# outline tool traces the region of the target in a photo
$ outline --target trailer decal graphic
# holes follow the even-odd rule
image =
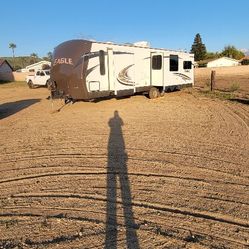
[[[99,65],[100,64],[96,65],[90,68],[86,71],[86,76],[87,76],[99,66]]]
[[[133,66],[135,65],[133,64],[130,65],[121,70],[118,75],[117,80],[122,84],[128,86],[134,86],[134,82],[135,83],[130,77],[128,74],[128,70]]]
[[[93,51],[95,52],[91,52],[83,54],[78,61],[74,67],[74,69],[76,68],[80,65],[85,61],[99,56],[100,52],[101,51]],[[118,51],[114,51],[113,53],[114,55],[127,54],[133,54],[135,53],[126,52]],[[107,56],[107,52],[103,53],[106,55],[104,56]]]
[[[188,76],[184,74],[180,73],[173,73],[177,76],[179,76],[184,80],[190,80],[192,79]]]
[[[90,52],[82,55],[74,67],[75,68],[82,64],[84,62],[88,60],[99,56],[99,51],[95,51],[97,52]],[[105,54],[106,56],[106,53]]]

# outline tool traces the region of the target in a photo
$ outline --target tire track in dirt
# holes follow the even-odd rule
[[[55,150],[62,151],[67,151],[72,149],[75,150],[80,150],[85,149],[96,150],[100,151],[101,150],[106,151],[106,147],[94,146],[84,146],[83,147],[82,142],[76,141],[72,141],[70,138],[70,146],[64,147],[64,141],[60,143],[56,141],[56,143],[52,145],[43,147],[43,145],[38,145],[40,146],[35,149],[31,149],[29,148],[23,149],[23,147],[12,147],[10,152],[5,152],[4,155],[7,156],[20,155],[18,154],[24,155],[26,154],[31,155],[29,154],[36,155],[34,154],[38,152],[37,151],[39,148],[39,153],[42,152],[50,152]],[[237,144],[228,144],[220,143],[217,141],[205,141],[205,143],[201,141],[191,139],[186,137],[185,139],[190,143],[192,143],[196,144],[196,148],[197,147],[204,145],[208,147],[212,146],[216,146],[218,147],[227,149],[228,148],[235,150],[233,149],[241,150],[241,147],[237,146],[235,145]],[[127,150],[143,150],[141,149],[135,148],[127,146]],[[49,150],[48,147],[52,147]],[[62,145],[63,147],[59,147]],[[148,150],[146,151],[150,151],[152,150]],[[35,147],[35,145],[32,146]],[[169,136],[168,139],[170,138]],[[16,151],[14,152],[11,151]]]
[[[236,106],[236,109],[234,105],[230,105],[229,107],[233,112],[233,114],[234,112],[241,121],[242,119],[242,121],[245,126],[245,128],[246,126],[248,131],[249,129],[249,118],[248,111],[246,109],[242,108],[242,106],[240,105]]]
[[[83,237],[89,237],[103,235],[105,234],[105,231],[96,232],[98,231],[90,233],[82,235],[81,236],[81,232],[80,232],[73,234],[65,234],[49,239],[41,241],[35,241],[30,239],[26,239],[25,242],[26,245],[30,246],[34,247],[33,246],[37,247],[42,246],[42,247],[52,245],[57,245],[64,243],[69,243],[73,241],[80,241],[86,238]]]
[[[128,227],[122,223],[118,222],[117,227],[125,229],[135,229],[141,232],[146,232],[148,231],[156,234],[157,235],[161,235],[166,237],[170,237],[182,240],[184,241],[189,238],[194,242],[201,242],[197,239],[200,235],[207,238],[215,238],[221,241],[226,241],[230,243],[234,243],[236,245],[241,245],[245,246],[248,245],[247,243],[238,239],[233,238],[222,235],[224,234],[217,235],[211,234],[207,232],[198,230],[198,228],[192,230],[191,237],[187,236],[188,237],[183,237],[179,233],[179,231],[183,231],[185,234],[189,234],[190,229],[174,224],[169,225],[168,221],[166,226],[164,223],[163,225],[142,219],[138,219],[135,225],[128,225]],[[99,224],[106,225],[106,221],[100,220],[100,219],[77,216],[68,214],[60,213],[65,210],[65,208],[52,207],[46,208],[48,207],[37,207],[37,210],[55,210],[60,211],[58,214],[47,214],[45,219],[74,220],[84,222],[88,222],[93,223],[97,225]],[[17,213],[4,213],[0,214],[0,217],[28,217],[26,218],[35,217],[44,217],[44,214],[34,213],[21,212]],[[83,210],[75,210],[81,212]],[[66,212],[71,210],[66,209]],[[108,224],[113,225],[112,222]],[[27,207],[28,210],[31,207]],[[21,210],[24,208],[22,206]],[[36,207],[33,208],[36,210]]]
[[[108,174],[112,174],[117,175],[123,172],[116,173],[118,172],[96,172],[76,171],[68,171],[66,172],[61,172],[53,173],[51,172],[40,174],[27,175],[25,176],[0,180],[0,184],[1,184],[20,181],[33,179],[50,177],[71,176],[78,176],[85,175],[83,176],[93,175],[98,176],[100,175],[105,176]],[[209,180],[197,178],[177,176],[160,174],[150,173],[145,173],[131,172],[127,174],[127,178],[129,176],[133,176],[152,177],[169,178],[181,180],[192,181],[207,183],[219,183],[224,184],[241,186],[245,187],[249,187],[249,184],[237,183],[227,181]],[[122,173],[125,174],[127,173]]]
[[[34,155],[27,157],[16,158],[11,160],[2,160],[1,164],[11,163],[14,162],[16,163],[22,161],[31,161],[39,159],[43,160],[44,159],[64,159],[62,158],[69,159],[67,158],[76,159],[86,158],[91,159],[107,159],[107,154],[97,154],[77,153],[53,153],[55,154]],[[127,148],[127,150],[134,151],[144,151],[148,153],[157,153],[173,155],[189,157],[194,157],[207,160],[220,162],[222,163],[226,163],[241,166],[246,166],[246,165],[236,162],[234,162],[217,158],[204,155],[205,154],[199,154],[188,153],[173,151],[165,151],[157,150],[159,151],[148,150],[133,148]],[[154,159],[142,158],[138,157],[136,158],[129,156],[128,159],[131,160],[138,160],[147,162],[149,161],[153,162],[157,162],[170,163],[170,161],[167,161],[158,159]],[[222,171],[220,172],[227,173],[223,171]],[[214,170],[216,169],[211,169]]]
[[[162,219],[163,223],[156,223],[152,221],[144,219],[137,219],[135,225],[130,225],[126,226],[122,223],[118,222],[118,227],[124,229],[134,229],[144,232],[148,231],[155,234],[160,236],[164,236],[167,238],[172,238],[179,239],[184,241],[189,239],[193,242],[203,242],[202,240],[208,240],[204,243],[200,243],[202,244],[211,245],[209,244],[214,238],[221,241],[224,243],[231,243],[237,245],[241,245],[245,246],[249,244],[241,239],[234,237],[228,237],[221,233],[216,233],[214,234],[199,228],[194,226],[190,227],[192,232],[190,232],[189,227],[185,225],[185,227],[182,225],[173,223],[167,218],[166,220]],[[20,208],[19,213],[6,213],[0,214],[0,217],[16,217],[17,219],[20,217],[26,217],[30,219],[31,217],[44,218],[44,216],[46,220],[54,219],[65,220],[73,220],[81,222],[89,222],[97,225],[101,224],[102,226],[106,225],[106,221],[98,219],[79,216],[76,214],[62,213],[60,212],[65,210],[58,208],[54,207],[54,211],[59,211],[59,213],[51,214],[43,214],[48,209],[45,207],[45,209],[38,207],[37,211],[42,210],[42,214],[37,213],[29,213],[25,212],[23,208]],[[202,236],[201,241],[197,237]],[[48,210],[52,210],[53,208],[52,206]],[[112,222],[108,224],[113,225]],[[34,211],[36,208],[34,206]]]
[[[82,146],[82,142],[76,141],[70,141],[70,145],[69,146],[65,146],[65,142],[58,143],[48,146],[48,145],[43,147],[43,145],[41,145],[39,146],[39,150],[42,151],[51,152],[51,149],[56,149],[57,150],[61,151],[65,150],[67,151],[70,149],[91,149],[91,150],[95,149],[99,151],[100,150],[105,150],[107,149],[100,146]],[[34,154],[34,152],[37,153],[37,149],[33,148],[36,146],[32,146],[32,148],[23,149],[23,147],[18,147],[18,151],[17,148],[11,148],[15,151],[13,152],[5,152],[4,154],[8,156],[10,155],[21,154],[26,154],[24,153],[31,154],[29,153]],[[58,146],[60,145],[64,146],[62,147]],[[50,149],[47,148],[50,147],[52,148]],[[74,145],[74,146],[71,145],[75,144]]]
[[[140,207],[152,209],[159,211],[163,211],[178,214],[180,214],[197,218],[205,219],[233,225],[241,226],[242,227],[249,228],[249,221],[240,219],[226,215],[217,214],[211,213],[207,211],[198,212],[196,211],[190,210],[186,208],[173,207],[165,205],[155,204],[143,202],[144,203],[137,201],[133,201],[131,206],[137,207],[135,206]],[[105,202],[113,202],[105,197],[94,195],[69,194],[63,194],[43,193],[31,193],[27,194],[19,194],[13,195],[13,197],[22,198],[20,197],[26,198],[30,197],[37,198],[35,197],[44,198],[69,198],[84,199]],[[121,200],[122,199],[118,198],[117,201],[118,204],[129,205],[129,203]]]
[[[11,160],[7,160],[2,163],[6,163],[16,162],[25,161],[30,161],[40,159],[52,159],[50,158],[57,159],[70,158],[70,157],[75,159],[86,158],[91,158],[95,159],[99,158],[101,159],[106,158],[106,155],[98,154],[93,155],[95,154],[90,155],[82,153],[57,153],[59,154],[41,155],[33,155],[30,157],[24,157],[18,158]]]
[[[236,200],[236,201],[234,200],[221,198],[217,197],[209,196],[203,196],[203,198],[211,200],[223,201],[224,202],[229,202],[237,204],[246,205],[248,206],[249,204],[249,202],[243,202]]]
[[[233,105],[228,105],[230,106],[224,105],[223,107],[225,108],[227,112],[229,112],[231,116],[233,116],[238,122],[236,123],[242,123],[244,128],[246,129],[246,136],[248,139],[249,131],[249,120],[248,115],[243,112],[244,111],[240,109],[242,108],[235,108],[235,106]]]

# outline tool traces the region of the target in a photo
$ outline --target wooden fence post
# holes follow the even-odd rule
[[[215,87],[216,75],[216,71],[212,70],[211,73],[211,86],[210,84],[211,91],[213,91]]]

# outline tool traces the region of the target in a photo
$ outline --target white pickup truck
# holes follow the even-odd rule
[[[37,71],[36,71],[35,75],[29,75],[26,77],[26,81],[29,87],[30,88],[34,88],[34,86],[47,86],[48,88],[50,76],[50,70],[39,70]]]

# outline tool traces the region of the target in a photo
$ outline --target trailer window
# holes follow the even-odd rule
[[[190,61],[184,61],[183,64],[183,69],[188,70],[186,69],[191,69],[192,67],[192,62]]]
[[[160,55],[156,55],[152,56],[152,69],[155,70],[160,70],[162,67],[162,56]]]
[[[170,71],[178,71],[178,63],[179,65],[178,60],[179,60],[177,55],[170,55]]]
[[[101,75],[105,75],[105,52],[102,50],[100,50],[99,53],[99,57],[100,69],[100,73]]]

